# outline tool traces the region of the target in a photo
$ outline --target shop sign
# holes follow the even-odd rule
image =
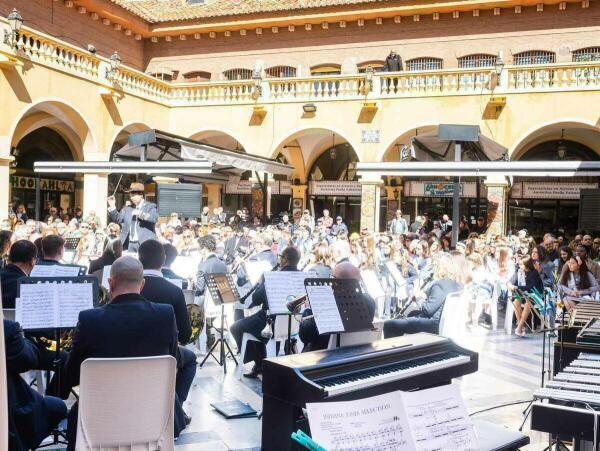
[[[225,189],[226,194],[251,194],[252,188],[252,182],[249,180],[231,180],[226,183]]]
[[[274,181],[272,185],[271,186],[271,194],[276,195],[291,195],[291,185],[290,181],[285,180],[287,181]]]
[[[74,192],[74,182],[72,181],[49,179],[40,179],[40,190],[45,191]],[[11,187],[14,189],[29,189],[36,190],[36,178],[32,177],[11,176]]]
[[[361,184],[357,181],[311,181],[309,184],[309,195],[326,196],[350,196],[357,197],[361,196]]]
[[[440,181],[412,181],[410,182],[405,182],[404,187],[403,195],[407,197],[453,197],[454,185],[452,182]],[[460,185],[460,196],[464,198],[473,198],[477,197],[477,191],[476,182],[462,182]],[[486,191],[485,186],[481,186],[480,195],[482,198],[486,196]]]
[[[362,130],[361,141],[361,143],[365,144],[372,143],[379,143],[380,141],[380,130],[376,129],[371,129],[373,130]]]
[[[511,191],[511,198],[539,199],[550,199],[554,200],[579,199],[581,189],[593,189],[598,188],[598,183],[556,183],[534,182],[521,182],[521,189],[514,187]]]

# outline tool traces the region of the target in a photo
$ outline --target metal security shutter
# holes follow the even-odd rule
[[[580,190],[579,219],[579,223],[578,230],[584,230],[587,232],[600,230],[600,189]]]
[[[180,217],[195,218],[199,218],[202,210],[202,184],[159,184],[157,187],[157,200],[159,216],[168,216],[172,213],[177,212]]]

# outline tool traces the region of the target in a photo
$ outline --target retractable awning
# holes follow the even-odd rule
[[[169,161],[133,162],[116,161],[108,162],[89,161],[77,162],[34,162],[34,171],[38,173],[107,173],[130,174],[146,173],[151,174],[171,174],[184,171],[188,174],[212,174],[212,163],[208,161],[188,162]]]
[[[130,135],[128,144],[114,153],[113,159],[124,161],[184,161],[188,162],[201,161],[207,161],[212,164],[213,172],[239,175],[246,170],[262,174],[263,173],[290,176],[295,168],[272,159],[250,154],[240,151],[229,150],[223,148],[158,130],[151,130]]]
[[[387,176],[489,176],[495,175],[500,176],[558,177],[593,176],[600,176],[600,162],[596,161],[481,161],[475,162],[471,161],[453,162],[439,161],[441,162],[399,162],[357,163],[357,175],[362,176],[376,175]]]

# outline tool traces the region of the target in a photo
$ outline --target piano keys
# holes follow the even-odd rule
[[[569,314],[568,323],[566,320],[564,327],[559,328],[558,333],[558,338],[554,343],[553,375],[561,371],[573,361],[580,352],[596,353],[600,353],[600,346],[594,342],[589,332],[593,332],[592,328],[588,333],[582,334],[584,328],[591,320],[593,325],[595,323],[594,319],[600,318],[600,301],[582,301],[576,305]],[[561,324],[557,318],[557,324]]]
[[[600,424],[600,354],[580,353],[574,360],[542,388],[535,391],[531,414],[531,429],[571,437],[578,441],[590,441],[594,439],[594,420]],[[597,411],[596,418],[593,411]]]
[[[263,404],[262,445],[264,450],[291,450],[290,434],[303,424],[302,408],[309,402],[319,402],[353,400],[399,390],[415,390],[447,384],[454,378],[478,371],[478,353],[461,348],[447,338],[429,334],[421,333],[412,335],[377,341],[369,344],[344,347],[332,350],[305,353],[266,359],[263,363]]]

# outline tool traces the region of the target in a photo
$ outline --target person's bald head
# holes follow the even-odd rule
[[[122,256],[113,263],[110,270],[110,275],[108,280],[112,298],[122,294],[133,293],[140,293],[144,285],[143,267],[141,262],[136,258],[129,256]]]
[[[360,280],[360,271],[356,266],[349,262],[342,262],[337,264],[334,269],[332,274],[333,278],[342,279],[351,279]]]

